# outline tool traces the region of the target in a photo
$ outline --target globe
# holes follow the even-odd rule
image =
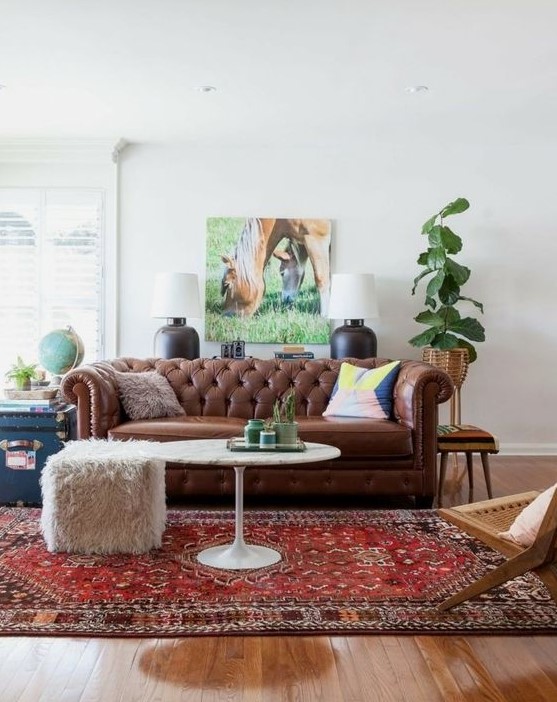
[[[43,337],[39,343],[39,352],[38,357],[41,366],[51,373],[58,376],[62,375],[78,365],[82,362],[84,355],[84,347],[82,339],[71,326],[61,329],[57,329],[50,332]]]

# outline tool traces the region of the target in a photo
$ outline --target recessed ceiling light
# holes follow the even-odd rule
[[[429,90],[428,86],[422,85],[417,85],[413,86],[409,86],[405,88],[405,92],[411,94],[422,92],[425,92]]]
[[[197,86],[194,88],[196,91],[204,93],[214,92],[218,89],[214,86],[210,85],[200,85],[202,86]]]

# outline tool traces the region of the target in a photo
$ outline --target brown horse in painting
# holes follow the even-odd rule
[[[305,270],[308,257],[308,252],[304,245],[294,240],[288,240],[287,246],[283,249],[278,249],[274,251],[272,255],[280,261],[279,271],[282,281],[282,303],[286,306],[292,306],[297,296],[305,276]]]
[[[264,270],[273,252],[281,240],[286,238],[301,245],[307,253],[312,265],[315,282],[320,298],[320,314],[327,317],[330,287],[329,252],[331,235],[329,221],[321,219],[278,219],[248,218],[232,256],[222,256],[225,267],[221,285],[224,313],[230,315],[249,316],[255,313],[260,306],[265,291]]]

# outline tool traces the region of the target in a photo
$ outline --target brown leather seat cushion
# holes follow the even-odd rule
[[[408,456],[412,454],[411,430],[392,421],[336,417],[301,417],[297,419],[299,426],[299,435],[302,440],[335,445],[340,449],[343,457],[390,456]],[[176,417],[125,422],[109,431],[110,438],[122,440],[135,438],[162,441],[202,439],[221,439],[242,436],[246,420],[228,417],[194,416],[180,416]]]

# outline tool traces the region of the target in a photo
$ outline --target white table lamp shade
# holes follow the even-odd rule
[[[375,318],[379,317],[375,284],[374,274],[352,274],[332,274],[329,311],[328,315],[330,319],[364,319]]]
[[[198,279],[197,274],[171,272],[173,273],[156,273],[151,310],[151,317],[169,318],[200,318],[201,312]]]

